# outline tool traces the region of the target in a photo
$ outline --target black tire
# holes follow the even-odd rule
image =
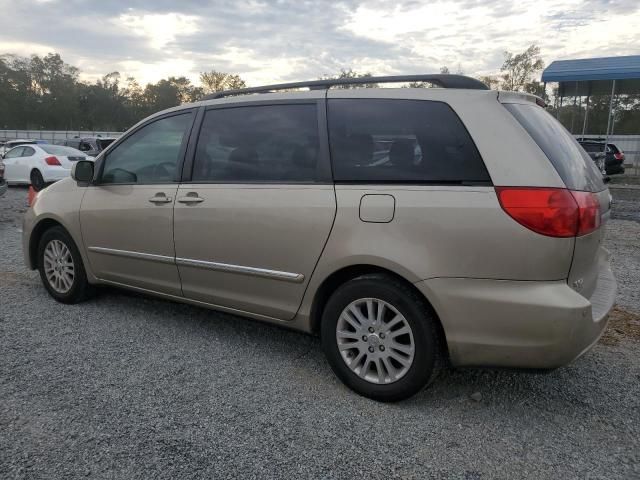
[[[330,297],[323,311],[321,323],[321,339],[324,352],[333,371],[349,388],[366,397],[380,401],[389,402],[402,400],[410,397],[426,387],[437,375],[444,364],[442,341],[439,325],[432,310],[422,296],[405,283],[391,276],[380,274],[368,274],[353,279],[340,286]],[[339,318],[345,308],[357,300],[367,298],[380,299],[393,307],[404,316],[411,329],[414,343],[414,355],[412,364],[401,378],[391,383],[373,383],[362,378],[347,365],[341,355],[336,337],[336,330]]]
[[[38,268],[42,282],[45,288],[52,297],[59,302],[67,304],[73,304],[81,302],[90,297],[93,293],[93,287],[88,283],[86,273],[81,256],[73,240],[67,231],[59,225],[46,230],[40,239],[38,247],[37,260]],[[44,257],[46,246],[55,239],[61,242],[68,248],[73,260],[73,268],[74,272],[72,284],[68,291],[62,292],[57,291],[51,284],[46,274]]]
[[[45,188],[46,185],[43,177],[40,171],[36,169],[35,169],[31,171],[30,176],[30,180],[31,184],[34,189],[34,190],[39,191]]]

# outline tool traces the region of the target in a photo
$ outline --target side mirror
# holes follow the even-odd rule
[[[79,186],[87,186],[92,182],[94,174],[94,161],[81,160],[76,162],[72,166],[71,173],[71,177],[77,182]]]

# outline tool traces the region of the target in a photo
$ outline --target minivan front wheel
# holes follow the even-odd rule
[[[410,397],[426,386],[439,370],[441,363],[440,339],[436,321],[423,298],[408,286],[390,276],[376,274],[358,277],[342,285],[330,298],[323,312],[321,330],[323,349],[334,372],[350,388],[364,396],[381,401],[397,401]]]
[[[87,298],[91,292],[91,287],[88,282],[82,259],[73,239],[63,227],[55,226],[44,232],[39,242],[37,263],[41,279],[48,293],[57,301],[70,304],[77,303]]]

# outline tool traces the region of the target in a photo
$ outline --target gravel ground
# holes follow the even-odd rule
[[[390,405],[373,402],[351,393],[331,374],[316,338],[228,315],[112,290],[103,290],[96,299],[78,306],[62,306],[47,296],[36,274],[23,268],[17,208],[22,205],[27,190],[14,188],[0,202],[0,437],[0,478],[363,478],[468,479],[517,478],[640,478],[640,341],[624,337],[609,344],[602,343],[572,365],[547,374],[472,369],[449,371],[429,389],[405,402]],[[622,308],[640,313],[638,294],[640,283],[639,222],[613,219],[605,245],[613,252]]]

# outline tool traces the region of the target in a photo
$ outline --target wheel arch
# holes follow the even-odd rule
[[[350,280],[366,274],[379,274],[392,277],[407,286],[423,299],[427,307],[433,315],[441,335],[440,337],[443,341],[442,350],[444,354],[448,357],[448,350],[446,338],[446,334],[439,316],[432,303],[414,284],[401,275],[387,268],[370,264],[355,264],[340,268],[329,275],[324,279],[316,291],[312,303],[310,313],[310,321],[311,331],[316,334],[319,334],[322,315],[327,302],[333,292],[342,285]]]
[[[28,259],[28,265],[32,270],[38,268],[37,255],[38,247],[43,234],[51,228],[58,226],[62,228],[69,233],[68,229],[59,221],[53,218],[47,217],[40,220],[34,227],[29,238],[28,251],[29,254]]]

